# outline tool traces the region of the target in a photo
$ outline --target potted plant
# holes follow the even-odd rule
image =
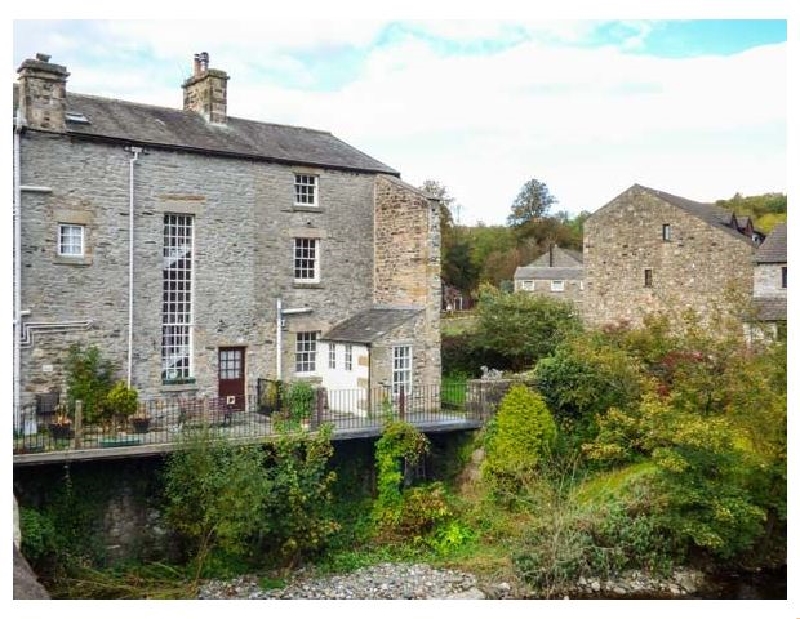
[[[129,417],[133,428],[134,433],[143,434],[148,431],[150,422],[150,417],[144,405],[140,405],[138,411]]]
[[[71,439],[74,433],[72,426],[72,420],[68,417],[66,407],[63,403],[56,406],[56,407],[53,419],[48,426],[53,439],[58,440],[64,439],[68,440]]]
[[[127,386],[124,381],[118,381],[109,391],[105,397],[104,404],[119,421],[128,419],[136,412],[138,405],[138,393],[136,389]]]

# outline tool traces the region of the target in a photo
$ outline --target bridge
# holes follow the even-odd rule
[[[215,436],[239,444],[254,444],[267,442],[284,432],[307,432],[315,435],[324,424],[331,428],[333,441],[380,436],[387,421],[397,419],[410,423],[424,433],[461,431],[481,428],[494,412],[499,401],[510,386],[510,381],[472,380],[459,385],[415,387],[412,393],[392,393],[384,387],[369,393],[364,390],[331,390],[315,388],[313,400],[299,407],[284,401],[266,401],[262,394],[238,398],[179,398],[142,400],[137,413],[126,419],[109,419],[96,423],[83,423],[79,403],[71,417],[37,414],[33,407],[23,412],[23,418],[34,419],[35,426],[28,422],[28,432],[14,437],[14,466],[121,458],[135,458],[163,455],[179,448],[188,429],[208,427],[213,430]]]

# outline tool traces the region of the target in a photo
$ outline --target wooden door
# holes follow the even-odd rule
[[[222,405],[230,405],[233,410],[244,410],[245,406],[245,351],[244,347],[230,347],[226,348],[219,348],[218,379],[218,396],[223,400]]]

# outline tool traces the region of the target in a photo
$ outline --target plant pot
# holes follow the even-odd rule
[[[54,440],[69,440],[75,435],[71,424],[66,424],[50,423],[49,426],[50,433]]]
[[[141,434],[147,432],[149,428],[150,420],[149,418],[132,418],[131,421],[134,433]]]

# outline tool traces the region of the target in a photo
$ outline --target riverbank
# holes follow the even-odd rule
[[[667,578],[653,577],[639,571],[627,572],[614,579],[581,579],[564,589],[545,591],[534,591],[515,583],[483,581],[475,575],[453,569],[437,569],[425,564],[384,563],[359,569],[347,574],[316,576],[309,570],[299,570],[292,575],[286,585],[278,588],[266,588],[257,576],[242,576],[228,581],[210,580],[202,584],[198,595],[199,599],[371,600],[434,599],[495,599],[590,598],[600,599],[619,598],[658,599],[699,597],[706,584],[705,576],[697,570],[677,569]]]

